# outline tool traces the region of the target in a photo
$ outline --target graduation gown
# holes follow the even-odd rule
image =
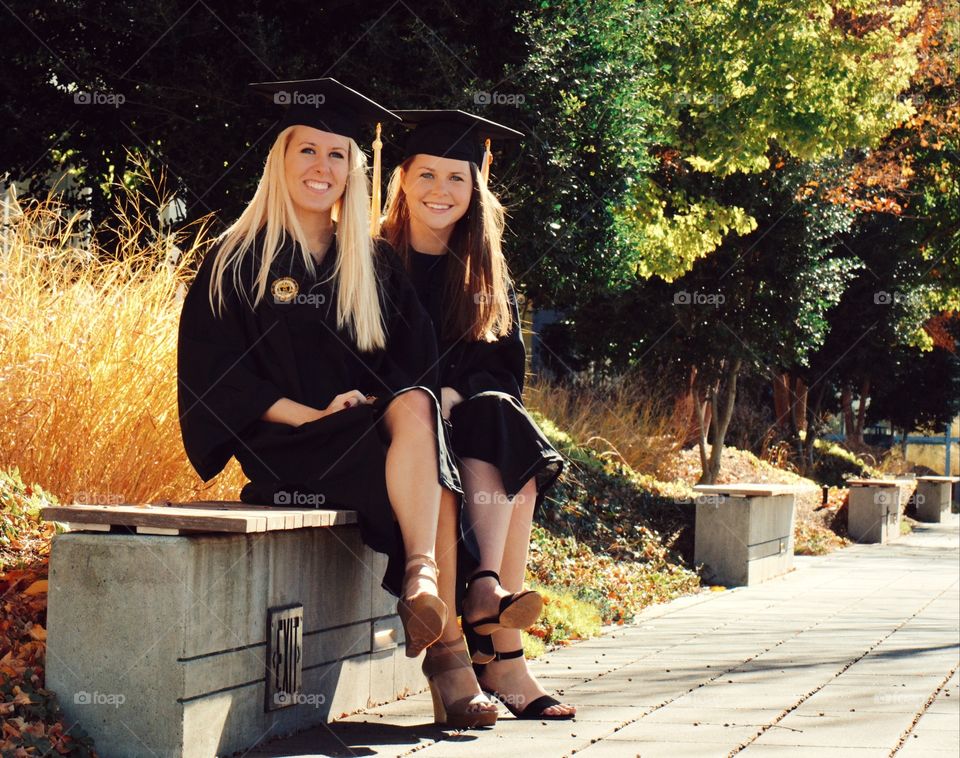
[[[447,339],[441,334],[446,312],[443,295],[448,255],[432,255],[411,251],[410,260],[411,277],[418,295],[433,323],[439,349],[440,385],[454,388],[465,400],[454,406],[450,414],[453,450],[458,459],[475,458],[493,464],[500,471],[507,497],[513,498],[530,478],[536,479],[538,506],[563,469],[563,458],[553,447],[527,412],[522,403],[526,359],[515,292],[511,286],[510,299],[513,310],[513,326],[508,334],[492,342]]]
[[[389,401],[404,392],[419,389],[430,392],[436,411],[438,482],[445,488],[463,494],[439,404],[439,380],[432,328],[399,258],[387,244],[378,244],[376,257],[381,303],[388,335],[385,349],[360,353],[348,331],[336,326],[336,289],[330,281],[337,253],[336,240],[311,276],[295,242],[288,240],[272,262],[266,293],[255,310],[230,285],[222,319],[211,310],[208,294],[214,254],[207,255],[184,301],[178,336],[178,401],[182,438],[189,461],[205,482],[221,472],[231,457],[236,457],[249,480],[239,498],[249,504],[356,510],[363,542],[390,557],[383,587],[399,595],[405,557],[402,540],[387,493],[385,470],[387,442],[380,420]],[[297,427],[262,420],[263,413],[282,397],[324,410],[336,395],[354,389],[377,398],[375,403],[342,410]],[[248,294],[259,266],[259,246],[246,255],[240,278]],[[276,298],[273,284],[282,278],[281,286]]]

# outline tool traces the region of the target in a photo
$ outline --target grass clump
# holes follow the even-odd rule
[[[692,568],[693,509],[675,499],[692,499],[693,492],[686,485],[661,482],[651,474],[639,474],[623,463],[591,448],[578,444],[573,436],[539,412],[533,410],[535,420],[553,444],[569,461],[568,469],[552,491],[545,507],[538,514],[532,533],[528,571],[535,584],[568,594],[595,607],[602,625],[627,623],[647,606],[699,590],[699,578]],[[565,627],[557,626],[551,641],[560,640]]]
[[[635,472],[661,479],[666,478],[665,464],[681,449],[688,422],[660,392],[652,391],[635,377],[624,376],[600,383],[585,385],[565,383],[557,384],[534,378],[528,385],[526,395],[528,405],[553,422],[569,440],[603,458],[621,462]]]
[[[544,610],[535,625],[528,630],[528,634],[540,642],[544,647],[572,639],[584,639],[598,635],[601,628],[601,615],[596,606],[577,597],[571,592],[533,583],[532,586],[536,588],[544,598]]]

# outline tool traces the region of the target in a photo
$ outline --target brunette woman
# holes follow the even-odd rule
[[[523,407],[521,396],[524,382],[525,358],[518,307],[501,246],[505,211],[488,187],[484,170],[490,155],[481,148],[482,139],[518,137],[521,133],[461,111],[396,111],[413,130],[406,147],[404,160],[391,177],[383,234],[407,265],[421,299],[432,319],[439,347],[442,412],[451,424],[453,445],[464,487],[466,531],[476,537],[480,556],[480,567],[467,580],[462,606],[462,622],[481,686],[500,699],[517,718],[564,719],[573,717],[575,709],[550,697],[528,671],[521,646],[521,630],[535,621],[543,605],[539,593],[522,590],[533,513],[562,469],[562,460]]]

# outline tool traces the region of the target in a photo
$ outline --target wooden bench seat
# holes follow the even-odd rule
[[[50,506],[41,510],[46,520],[70,524],[72,530],[110,531],[111,527],[129,527],[139,534],[185,534],[207,532],[245,533],[313,527],[326,527],[356,523],[356,513],[352,511],[311,509],[287,509],[222,501],[207,501],[191,503],[154,503],[138,505],[84,505]]]

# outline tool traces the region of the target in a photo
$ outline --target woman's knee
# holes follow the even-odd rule
[[[435,432],[436,405],[434,397],[425,390],[415,389],[406,392],[393,399],[388,406],[385,413],[387,421],[392,433],[405,428],[429,430],[431,434]]]

